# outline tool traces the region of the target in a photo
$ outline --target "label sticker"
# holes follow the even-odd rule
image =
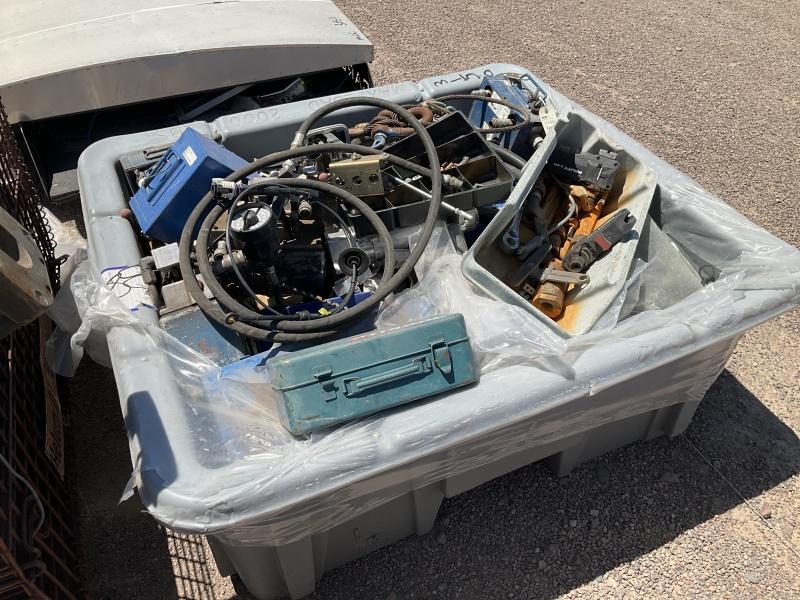
[[[101,274],[103,281],[123,303],[130,311],[137,311],[141,307],[154,308],[147,287],[142,278],[139,266],[122,266],[120,267],[112,267],[104,270]]]
[[[189,146],[183,151],[182,155],[184,159],[189,166],[192,166],[197,159],[197,156],[193,149]]]
[[[498,104],[490,104],[491,109],[499,119],[508,119],[511,113],[511,109],[506,106]],[[493,91],[492,96],[490,96],[494,99],[503,101],[503,99],[500,95]]]

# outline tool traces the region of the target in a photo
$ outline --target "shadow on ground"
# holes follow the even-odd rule
[[[132,598],[176,598],[176,585],[170,561],[166,537],[155,521],[144,512],[138,497],[119,504],[120,498],[131,475],[131,462],[126,434],[112,372],[86,359],[68,384],[71,418],[70,436],[72,441],[75,485],[79,497],[81,538],[87,566],[89,596],[96,600]]]
[[[684,439],[661,439],[634,444],[578,467],[569,477],[559,479],[541,464],[526,467],[443,503],[434,531],[421,538],[410,538],[325,575],[313,598],[385,598],[393,590],[399,599],[437,597],[447,598],[556,597],[674,539],[677,535],[739,504],[741,500],[713,469],[717,468],[749,498],[771,488],[796,474],[800,463],[800,443],[797,436],[726,370],[709,390],[685,436],[713,463],[710,467]]]
[[[558,479],[541,464],[526,467],[445,502],[430,535],[409,538],[324,575],[313,598],[384,599],[393,591],[399,599],[414,598],[524,597],[554,598],[672,540],[683,532],[739,504],[741,500],[715,470],[719,470],[749,499],[797,474],[800,463],[800,443],[797,436],[726,370],[709,390],[684,438],[637,443],[580,466],[568,477]],[[89,589],[93,598],[187,598],[209,600],[219,597],[208,583],[210,559],[194,537],[167,535],[142,510],[137,499],[116,504],[131,472],[127,443],[111,372],[87,363],[72,382],[73,430],[85,552],[89,565]],[[710,460],[710,466],[692,446]]]

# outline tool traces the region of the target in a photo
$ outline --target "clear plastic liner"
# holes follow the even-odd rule
[[[63,261],[60,270],[62,276],[66,279],[77,264],[85,258],[85,252],[87,248],[86,240],[82,236],[75,225],[74,221],[61,222],[52,212],[45,207],[42,208],[53,235],[53,240],[55,244],[55,256]]]
[[[305,439],[295,438],[280,426],[263,363],[249,358],[249,366],[225,371],[162,331],[144,307],[132,312],[107,288],[91,259],[77,265],[50,312],[59,329],[48,345],[48,355],[56,372],[70,375],[83,352],[108,365],[109,349],[130,436],[135,485],[149,511],[160,521],[178,531],[213,534],[229,545],[285,544],[325,530],[410,491],[548,441],[575,435],[604,423],[667,405],[670,399],[654,390],[621,388],[625,382],[666,364],[681,364],[678,376],[667,384],[699,401],[725,364],[727,352],[702,353],[712,345],[734,340],[744,331],[800,303],[800,252],[755,225],[604,121],[575,105],[570,106],[658,172],[659,200],[651,213],[660,251],[637,255],[623,291],[590,333],[563,341],[521,309],[487,298],[474,290],[460,272],[460,256],[444,227],[439,227],[417,268],[420,284],[386,301],[376,325],[384,329],[451,312],[463,313],[482,373],[480,384],[316,433]],[[569,101],[550,90],[555,106],[565,107]]]
[[[419,284],[395,297],[384,306],[378,317],[377,324],[379,329],[396,327],[441,315],[460,313],[464,316],[473,349],[483,373],[508,363],[508,365],[534,361],[543,356],[563,353],[567,349],[564,340],[532,320],[528,314],[518,307],[485,297],[476,292],[461,273],[461,255],[457,251],[447,226],[442,222],[437,226],[415,270],[420,280]],[[411,244],[416,243],[412,235]]]

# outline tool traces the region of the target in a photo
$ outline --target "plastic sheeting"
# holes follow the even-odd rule
[[[388,301],[377,318],[378,329],[387,329],[446,314],[460,313],[464,316],[474,353],[484,373],[502,366],[532,362],[543,356],[563,354],[566,350],[565,341],[549,330],[542,327],[521,309],[478,294],[461,273],[461,256],[452,240],[452,229],[441,224],[435,229],[422,257],[415,270],[420,280],[419,284]]]
[[[223,370],[126,307],[104,284],[96,266],[87,259],[76,268],[50,313],[63,332],[52,339],[48,351],[58,372],[70,374],[84,350],[103,361],[109,349],[130,436],[134,470],[129,489],[136,485],[146,507],[160,521],[180,532],[214,534],[229,544],[280,545],[326,530],[409,491],[509,456],[521,449],[578,434],[600,424],[668,405],[677,398],[654,390],[661,385],[698,401],[723,367],[728,354],[703,355],[703,351],[793,307],[800,301],[800,252],[763,230],[601,119],[550,91],[550,99],[560,111],[569,106],[659,173],[658,200],[651,211],[650,242],[638,253],[623,291],[590,333],[564,340],[522,310],[476,293],[460,272],[461,257],[444,226],[438,228],[418,268],[421,283],[387,301],[378,316],[378,328],[394,327],[435,315],[462,312],[483,374],[478,385],[313,434],[307,439],[294,438],[280,425],[263,364],[252,358],[249,368]],[[674,363],[669,381],[652,379],[653,390],[624,383]],[[173,377],[152,379],[155,370]]]

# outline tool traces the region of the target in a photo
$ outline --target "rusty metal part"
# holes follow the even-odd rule
[[[0,539],[0,598],[32,598],[46,600],[46,596],[40,592],[36,585],[25,574],[31,572],[40,567],[40,561],[32,560],[21,565],[16,561],[7,546]]]
[[[590,234],[595,228],[603,209],[605,202],[605,197],[600,197],[589,212],[580,218],[574,232],[566,239],[559,252],[559,257],[563,259],[574,241]]]
[[[414,133],[414,129],[406,124],[394,113],[388,110],[382,110],[378,114],[376,123],[372,125],[368,135],[373,136],[379,132],[400,137],[405,137]],[[408,108],[409,112],[423,124],[431,124],[433,121],[433,112],[428,106],[418,105]]]
[[[414,129],[391,110],[382,110],[368,122],[358,124],[348,129],[348,134],[353,138],[373,137],[378,133],[383,133],[396,137],[405,137],[414,133]],[[406,107],[413,116],[426,126],[434,122],[434,112],[428,105],[420,104]]]
[[[575,200],[581,212],[590,212],[593,208],[597,199],[595,195],[590,192],[586,187],[579,185],[571,185],[569,188],[569,193]]]
[[[556,319],[563,313],[567,284],[548,281],[541,284],[538,289],[531,302],[539,310],[552,319]],[[561,260],[556,259],[552,259],[548,265],[549,269],[560,270],[562,266]]]
[[[563,312],[565,295],[563,288],[566,285],[552,282],[544,282],[538,289],[532,301],[533,306],[552,319],[558,319]]]
[[[370,126],[369,123],[360,123],[348,129],[348,133],[351,138],[362,138],[366,136]]]
[[[408,111],[420,121],[420,122],[428,124],[433,123],[433,111],[428,106],[422,105],[418,105],[414,106],[408,107]],[[400,120],[399,116],[386,108],[378,113],[378,117],[389,118],[395,120]]]
[[[470,159],[469,156],[463,156],[458,162],[454,161],[445,162],[441,166],[441,170],[444,171],[455,169],[468,163]]]
[[[534,290],[530,283],[522,288],[526,295],[535,307],[550,318],[557,320],[563,313],[566,300],[566,291],[570,285],[586,285],[590,279],[584,274],[563,271],[562,259],[576,241],[591,234],[596,227],[606,200],[606,194],[598,194],[581,185],[564,186],[556,181],[545,190],[541,189],[536,197],[537,205],[526,207],[526,212],[537,228],[550,223],[560,214],[562,219],[559,228],[550,228],[547,238],[553,249],[553,254],[558,258],[552,258],[544,269],[540,269],[539,286]],[[571,212],[554,208],[559,205],[557,200],[563,192],[568,192],[570,202],[576,214],[570,218]]]

